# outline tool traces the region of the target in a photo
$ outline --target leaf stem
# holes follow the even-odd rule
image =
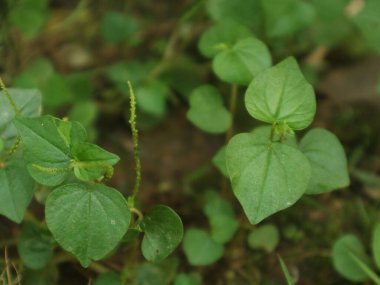
[[[130,208],[130,211],[135,214],[136,214],[138,221],[139,223],[144,217],[141,211],[136,208],[132,207],[134,208]]]
[[[0,78],[0,86],[2,91],[3,91],[12,107],[15,113],[15,115],[19,115],[20,112],[15,102],[11,96],[1,77]]]
[[[130,96],[130,116],[129,123],[131,128],[132,134],[133,143],[134,151],[134,156],[136,172],[136,178],[131,201],[131,206],[133,209],[134,200],[138,193],[141,185],[141,169],[140,152],[139,145],[138,130],[136,126],[136,99],[131,82],[129,81],[128,80],[128,84]]]
[[[238,92],[238,86],[234,83],[231,87],[229,105],[229,111],[231,115],[231,125],[226,134],[225,139],[225,145],[227,145],[227,144],[232,137],[234,132],[234,119],[236,111],[236,104]],[[228,179],[222,175],[221,187],[222,193],[227,193],[228,185]]]
[[[229,104],[229,109],[231,116],[231,125],[226,134],[226,144],[230,140],[233,134],[234,130],[234,119],[236,111],[237,98],[238,92],[238,86],[235,84],[234,83],[231,87],[230,99]]]

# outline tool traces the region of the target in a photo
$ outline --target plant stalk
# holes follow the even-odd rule
[[[132,196],[130,202],[131,203],[130,207],[133,208],[134,206],[134,200],[136,196],[137,196],[140,189],[141,183],[141,169],[140,152],[139,145],[138,130],[136,126],[136,99],[131,82],[129,81],[128,80],[128,84],[130,95],[130,116],[129,123],[131,128],[132,134],[133,143],[134,151],[134,156],[136,172],[136,176],[135,183]]]
[[[231,125],[227,132],[225,142],[226,140],[226,145],[232,136],[234,131],[234,119],[236,111],[237,100],[238,90],[238,86],[235,84],[234,83],[231,87],[230,99],[229,104],[229,111],[231,115]]]

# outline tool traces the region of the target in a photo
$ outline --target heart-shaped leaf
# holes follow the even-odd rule
[[[168,89],[166,85],[160,81],[153,81],[146,85],[142,86],[137,90],[136,94],[136,99],[138,108],[144,112],[148,114],[157,118],[162,118],[166,113],[167,108],[166,103],[166,98],[168,93]]]
[[[248,238],[248,245],[253,249],[264,249],[267,253],[273,252],[273,251],[277,246],[279,242],[279,233],[278,229],[275,225],[271,224],[266,224],[253,229],[249,235]]]
[[[215,87],[209,85],[205,85],[197,88],[191,93],[190,98],[190,109],[187,114],[187,118],[196,126],[202,130],[207,132],[216,134],[219,133],[223,133],[228,130],[231,124],[231,116],[227,109],[224,107],[222,98],[219,92]]]
[[[310,162],[312,174],[306,194],[318,194],[328,192],[340,188],[345,187],[349,185],[349,180],[347,162],[346,156],[343,148],[337,137],[329,131],[322,129],[313,129],[306,134],[301,141],[299,146],[301,151],[303,152]]]
[[[183,226],[180,217],[170,208],[162,204],[151,209],[144,217],[140,224],[141,227],[145,234],[141,246],[144,257],[149,261],[159,261],[164,259],[171,253],[172,253],[181,241],[183,237]]]
[[[315,95],[312,87],[304,78],[295,59],[290,57],[275,66],[264,71],[254,78],[247,89],[245,97],[245,104],[247,109],[251,116],[257,119],[271,124],[286,125],[295,130],[300,130],[309,126],[313,119],[316,111],[316,104]]]
[[[251,37],[240,40],[232,47],[226,49],[218,54],[213,61],[213,69],[216,75],[222,80],[231,84],[235,84],[248,85],[257,74],[271,66],[271,56],[269,51],[265,44],[256,38]]]
[[[184,239],[183,246],[185,254],[190,264],[196,266],[209,265],[215,262],[223,256],[224,250],[224,246],[214,241],[207,232],[201,229],[191,228],[186,233]]]
[[[34,191],[34,181],[30,176],[23,161],[18,159],[14,159],[6,163],[7,164],[2,168],[0,168],[0,207],[0,214],[4,215],[16,223],[20,223],[22,221],[25,212],[32,199]]]
[[[206,193],[206,202],[203,209],[204,213],[208,217],[211,228],[211,236],[213,240],[219,243],[223,244],[231,240],[235,234],[239,226],[239,222],[237,220],[235,216],[234,210],[232,206],[228,201],[223,199],[217,192],[211,190]]]
[[[67,184],[54,190],[48,197],[46,204],[46,218],[47,224],[55,239],[64,249],[74,254],[79,260],[82,265],[86,267],[90,264],[91,260],[98,260],[104,257],[115,248],[127,231],[130,221],[131,216],[125,198],[116,190],[101,184]]]
[[[310,178],[310,165],[306,157],[297,148],[278,142],[273,142],[266,137],[262,135],[262,131],[239,134],[233,137],[228,144],[226,153],[227,167],[232,184],[234,193],[242,205],[245,212],[250,222],[255,224],[272,214],[284,209],[294,204],[305,192]]]
[[[234,21],[229,20],[225,20],[213,26],[203,33],[198,45],[200,52],[206,57],[212,58],[225,49],[233,46],[238,40],[243,39],[248,37],[252,37],[252,33],[250,32],[248,28]]]
[[[332,254],[333,263],[336,270],[345,278],[354,282],[363,282],[369,279],[365,272],[358,264],[355,260],[356,258],[363,262],[365,265],[369,266],[370,264],[369,258],[366,253],[363,245],[359,239],[355,235],[347,234],[338,239],[335,243],[333,247]]]

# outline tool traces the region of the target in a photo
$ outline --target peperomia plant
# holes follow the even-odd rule
[[[41,116],[41,97],[38,90],[8,89],[0,82],[3,90],[0,97],[0,108],[1,114],[0,125],[1,139],[4,145],[0,163],[0,213],[17,223],[22,222],[27,208],[32,200],[36,183],[52,188],[45,201],[45,212],[47,229],[37,223],[35,218],[25,223],[18,248],[21,257],[27,266],[37,270],[44,267],[52,256],[55,241],[64,249],[76,256],[82,266],[87,267],[93,261],[101,259],[111,253],[123,239],[129,229],[144,233],[142,244],[142,252],[148,261],[156,261],[164,259],[175,249],[182,239],[183,229],[181,219],[171,208],[161,205],[154,207],[144,216],[135,206],[135,200],[139,190],[141,179],[138,149],[138,133],[136,128],[135,99],[131,85],[129,85],[131,96],[131,116],[130,120],[134,142],[137,171],[135,188],[132,195],[127,200],[119,191],[104,184],[113,174],[113,167],[119,160],[118,156],[107,151],[94,144],[88,142],[86,130],[79,123],[48,116]],[[135,213],[138,219],[132,219],[131,213]],[[39,262],[31,262],[31,259],[38,258]]]

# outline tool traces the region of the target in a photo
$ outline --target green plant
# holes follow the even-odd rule
[[[292,205],[305,194],[319,194],[347,186],[349,182],[346,157],[343,148],[334,134],[322,129],[312,129],[298,143],[294,132],[307,128],[312,123],[316,110],[316,100],[312,86],[306,81],[295,59],[290,56],[271,68],[271,57],[264,44],[246,33],[243,27],[237,28],[237,33],[231,33],[228,29],[223,33],[223,23],[205,32],[200,41],[200,50],[207,56],[213,57],[213,70],[220,79],[232,85],[230,110],[230,114],[223,108],[221,98],[217,100],[217,91],[211,87],[200,87],[193,92],[190,97],[191,108],[188,113],[188,118],[197,126],[206,131],[213,133],[228,131],[227,140],[231,137],[231,125],[229,117],[234,116],[238,84],[248,85],[244,103],[248,112],[253,118],[271,125],[267,127],[259,127],[249,133],[237,134],[229,141],[225,150],[221,151],[215,159],[218,166],[230,178],[234,194],[241,204],[250,222],[256,224],[271,215]],[[239,39],[240,31],[243,39]]]
[[[337,272],[345,278],[354,282],[362,282],[370,280],[376,284],[380,284],[380,278],[375,268],[380,269],[380,224],[376,224],[372,231],[371,249],[372,253],[372,258],[367,255],[366,248],[355,234],[345,234],[335,241],[332,251],[332,261]]]
[[[77,259],[90,270],[80,270],[93,284],[176,285],[195,285],[203,283],[252,284],[278,284],[280,279],[270,268],[276,253],[303,251],[301,258],[319,255],[320,249],[330,243],[342,204],[346,205],[354,191],[315,197],[308,196],[346,187],[349,183],[346,157],[342,146],[334,134],[322,128],[307,130],[313,123],[317,104],[312,85],[319,91],[318,82],[345,61],[344,68],[354,65],[363,57],[379,52],[379,0],[214,0],[173,2],[168,6],[151,1],[99,1],[99,5],[92,5],[90,1],[6,0],[0,12],[0,69],[9,85],[20,89],[11,88],[0,93],[0,183],[0,213],[22,226],[13,226],[0,245],[17,248],[18,254],[10,257],[22,270],[23,284],[57,283],[61,263],[74,268]],[[154,143],[165,142],[164,147],[155,147],[153,152],[166,155],[174,141],[180,150],[184,143],[176,138],[177,122],[182,123],[185,109],[187,120],[202,131],[216,136],[198,133],[188,124],[181,125],[186,131],[186,156],[179,152],[165,160],[165,167],[148,166],[158,161],[145,151],[148,168],[147,185],[153,180],[155,193],[146,191],[147,202],[164,197],[180,208],[188,226],[184,230],[178,215],[169,207],[160,204],[142,214],[137,198],[141,180],[137,128],[144,132],[143,145],[153,136]],[[127,191],[120,192],[106,185],[119,158],[94,143],[98,137],[100,143],[108,142],[107,132],[121,136],[112,145],[134,151],[137,171],[135,186],[126,200]],[[364,258],[366,247],[352,237],[340,241],[337,268],[363,280],[371,278],[378,283],[370,258]],[[353,120],[348,129],[337,126],[335,119],[318,118],[315,124],[333,130],[344,142],[348,154],[362,156],[366,148],[377,144],[376,131]],[[377,165],[377,157],[371,153],[368,163],[360,165],[357,158],[350,157],[349,169],[355,182],[349,190],[355,190],[362,181],[367,186],[363,195],[378,198],[373,188],[378,187],[379,180],[374,171],[366,169]],[[218,177],[207,161],[198,167],[190,164],[209,156],[211,151],[217,152],[211,161],[224,176]],[[357,146],[350,129],[361,129],[365,146]],[[132,124],[133,145],[126,142],[125,125],[128,121]],[[284,262],[278,258],[288,284],[295,284]],[[351,108],[344,116],[337,112],[337,121],[351,119],[357,108]],[[183,234],[182,255],[166,258],[180,243]],[[331,102],[323,90],[316,93],[322,104]],[[149,262],[142,262],[134,249],[141,246],[141,255]],[[125,79],[133,81],[136,97],[132,93]],[[300,201],[296,208],[274,215]],[[0,267],[9,268],[9,262],[0,260]],[[292,272],[297,273],[297,260],[293,260]],[[35,209],[44,207],[46,219]],[[355,254],[345,254],[352,243]],[[197,153],[187,162],[183,162],[189,153]],[[18,280],[14,272],[7,280]],[[303,266],[298,269],[302,280],[304,271]],[[347,100],[335,100],[338,107]],[[124,169],[125,182],[131,179]],[[165,176],[173,170],[175,178]],[[57,243],[76,257],[57,247]],[[319,277],[326,284],[329,277]],[[307,240],[309,234],[319,238]]]
[[[87,141],[87,133],[81,124],[48,116],[40,116],[41,95],[37,90],[10,89],[8,90],[0,80],[2,91],[0,99],[1,117],[1,136],[4,143],[1,162],[0,177],[1,184],[7,186],[1,188],[0,213],[17,223],[23,222],[27,207],[32,200],[36,183],[50,187],[51,191],[44,202],[47,228],[34,218],[24,223],[18,246],[20,257],[29,268],[40,269],[46,266],[51,260],[55,241],[64,249],[77,257],[83,267],[87,267],[94,261],[104,258],[115,249],[129,230],[136,230],[144,233],[141,249],[146,259],[152,261],[163,260],[175,249],[182,239],[183,227],[179,216],[169,207],[161,205],[154,207],[145,216],[134,206],[141,182],[138,137],[136,126],[136,104],[131,85],[129,85],[131,96],[131,114],[130,121],[134,142],[137,173],[134,191],[127,201],[120,192],[103,184],[113,175],[113,166],[119,161],[119,157]],[[137,219],[132,218],[131,213],[137,214]]]

